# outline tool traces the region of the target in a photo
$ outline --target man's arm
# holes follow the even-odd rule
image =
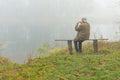
[[[80,22],[78,22],[75,27],[75,30],[78,31],[79,29]]]

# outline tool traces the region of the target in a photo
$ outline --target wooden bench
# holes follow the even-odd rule
[[[107,39],[87,39],[87,40],[92,41],[93,41],[93,45],[94,53],[97,53],[98,51],[98,40],[109,40]],[[54,41],[67,41],[68,46],[69,54],[73,54],[72,49],[72,41],[73,41],[75,40],[71,40],[67,39],[69,40],[65,39],[67,40],[61,39],[56,40]],[[85,40],[85,41],[86,41],[86,40]]]

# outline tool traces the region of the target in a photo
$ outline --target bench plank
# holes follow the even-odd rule
[[[75,41],[71,39],[58,39],[54,41],[67,41],[68,46],[69,54],[73,54],[72,49],[72,41]],[[94,53],[97,53],[98,51],[98,40],[109,40],[107,39],[87,39],[85,40],[89,40],[93,41],[93,45]]]
[[[54,41],[68,41],[69,40],[73,41],[75,40],[69,39],[57,39]],[[88,40],[109,40],[107,39],[85,39]]]

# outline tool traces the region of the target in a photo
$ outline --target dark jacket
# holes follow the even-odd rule
[[[82,21],[82,24],[81,22],[79,26],[78,23],[75,27],[75,29],[77,32],[77,34],[74,40],[76,41],[89,39],[90,33],[90,24],[86,22],[84,24]]]

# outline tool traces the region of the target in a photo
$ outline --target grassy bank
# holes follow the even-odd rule
[[[83,53],[81,54],[77,54],[74,50],[74,54],[73,55],[69,55],[67,50],[66,48],[60,49],[62,48],[55,48],[47,55],[41,58],[41,57],[33,59],[29,59],[29,60],[26,64],[20,65],[16,64],[11,62],[6,59],[1,62],[0,61],[0,66],[2,67],[0,70],[0,80],[120,80],[120,43],[118,42],[111,42],[113,43],[107,42],[100,42],[99,45],[99,51],[97,54],[93,53],[93,51],[91,43],[85,44],[84,43],[83,49]],[[0,59],[1,61],[1,57]]]

